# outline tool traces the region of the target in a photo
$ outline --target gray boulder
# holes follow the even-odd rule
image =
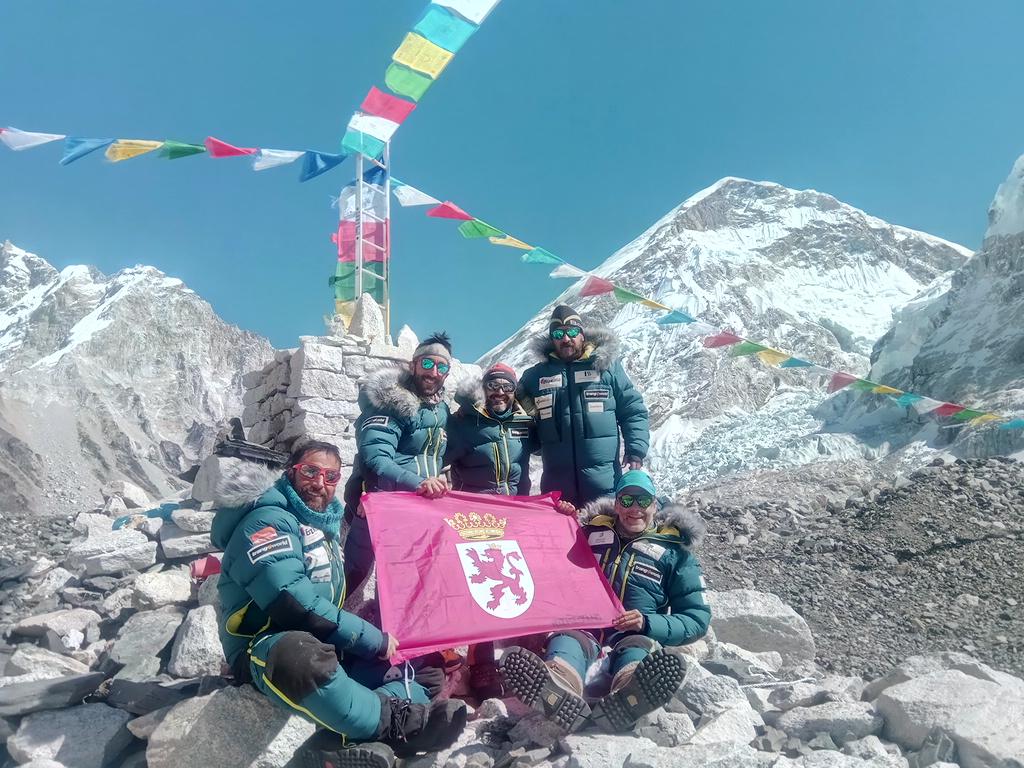
[[[151,506],[151,502],[145,491],[135,484],[128,481],[112,481],[104,485],[101,489],[101,493],[105,501],[109,501],[113,497],[117,496],[121,498],[129,509],[144,509]]]
[[[218,606],[220,602],[219,598],[219,594],[217,586],[219,582],[220,574],[214,574],[203,580],[198,589],[197,599],[200,606],[207,605]]]
[[[883,725],[883,719],[869,702],[828,702],[808,707],[797,707],[781,713],[768,713],[764,716],[767,723],[802,741],[808,741],[820,733],[827,733],[835,743],[840,744],[880,733]]]
[[[115,677],[131,680],[142,681],[156,677],[160,670],[160,660],[158,656],[171,641],[184,618],[184,610],[173,607],[165,607],[160,609],[140,612],[130,617],[120,631],[109,653],[109,658],[113,663],[124,666]]]
[[[180,508],[175,510],[171,514],[171,518],[174,524],[186,532],[195,533],[208,533],[211,531],[213,519],[215,515],[215,510],[208,510],[185,508]]]
[[[658,746],[665,747],[673,747],[688,742],[696,731],[694,724],[687,714],[668,712],[663,709],[659,709],[652,713],[643,717],[634,728],[634,733],[639,737],[649,739]]]
[[[29,715],[22,720],[17,731],[7,742],[8,751],[19,764],[40,759],[55,760],[68,768],[95,768],[116,763],[116,758],[130,744],[132,737],[125,725],[131,717],[128,713],[100,704],[82,704],[64,710],[41,712]]]
[[[80,647],[88,630],[98,624],[101,618],[99,614],[89,609],[75,608],[56,611],[26,618],[18,622],[12,629],[12,634],[30,637],[44,637],[51,631],[58,637],[66,648],[73,649]]]
[[[91,528],[86,539],[72,545],[65,563],[72,570],[84,570],[87,576],[114,574],[143,570],[156,563],[156,545],[142,532],[126,528],[115,531],[110,529],[110,520],[106,518],[106,528]]]
[[[209,533],[194,533],[186,531],[171,523],[165,523],[161,528],[159,534],[160,545],[164,558],[172,559],[193,557],[215,551],[216,548],[212,545]]]
[[[816,652],[814,641],[807,624],[803,618],[774,594],[742,589],[707,593],[707,598],[712,610],[712,624],[719,642],[730,643],[748,651],[759,652],[777,651],[782,657],[784,665],[793,666],[813,662]]]
[[[224,657],[219,635],[216,609],[209,605],[190,610],[175,639],[167,671],[175,677],[186,678],[220,674]]]
[[[688,709],[700,716],[709,715],[739,706],[750,708],[749,701],[735,679],[720,675],[715,675],[702,679],[686,680],[676,696]]]
[[[958,670],[971,677],[996,683],[1013,685],[1019,679],[991,668],[966,654],[958,652],[937,652],[909,657],[885,675],[867,684],[863,689],[862,698],[867,701],[872,701],[888,688],[924,675],[945,670]]]
[[[144,610],[150,610],[167,605],[187,603],[191,598],[191,578],[188,570],[184,568],[174,568],[163,571],[157,571],[141,574],[133,583],[132,606]]]
[[[89,672],[88,666],[67,656],[33,645],[20,645],[12,655],[5,670],[7,674],[27,674],[45,672],[51,677],[61,677],[66,675],[85,674]]]
[[[744,708],[738,707],[730,708],[715,714],[703,718],[690,742],[695,745],[706,745],[723,743],[748,745],[755,739],[757,734],[750,717],[749,706]]]

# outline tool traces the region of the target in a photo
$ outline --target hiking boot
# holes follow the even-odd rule
[[[506,689],[526,704],[541,712],[568,732],[575,731],[583,725],[591,709],[582,697],[583,682],[578,673],[569,665],[556,659],[547,663],[531,651],[518,647],[510,647],[502,656],[499,665]]]
[[[389,746],[379,742],[345,745],[340,734],[320,730],[299,749],[299,765],[303,768],[393,768],[396,761],[395,754]]]
[[[470,687],[474,696],[480,701],[492,698],[501,698],[504,694],[502,679],[497,666],[494,662],[475,664],[470,667]]]
[[[668,703],[682,683],[685,673],[685,666],[681,659],[658,649],[636,663],[623,668],[615,675],[610,693],[594,706],[591,721],[601,729],[611,731],[627,731],[642,717],[654,711]]]
[[[376,739],[393,748],[397,757],[408,757],[419,752],[432,752],[448,747],[458,738],[465,726],[467,718],[466,705],[462,701],[450,699],[436,701],[426,705],[382,696],[382,727]]]

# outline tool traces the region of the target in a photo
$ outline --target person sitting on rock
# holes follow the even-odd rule
[[[452,351],[450,339],[443,331],[428,337],[417,347],[407,368],[388,368],[370,375],[360,391],[359,400],[361,411],[355,425],[357,453],[352,475],[345,487],[346,519],[350,526],[345,548],[345,564],[351,589],[357,589],[372,569],[374,560],[368,527],[360,507],[361,494],[379,491],[413,491],[428,498],[438,498],[448,491],[448,483],[443,473],[449,405],[443,400],[443,388],[451,367]]]
[[[567,730],[576,730],[589,720],[604,730],[628,730],[642,717],[669,702],[684,678],[684,664],[677,655],[665,653],[662,646],[679,646],[695,641],[706,633],[712,615],[704,597],[705,586],[699,563],[692,552],[704,535],[704,523],[698,514],[679,505],[667,505],[657,513],[654,481],[641,469],[625,472],[615,487],[615,497],[599,499],[580,511],[583,532],[609,583],[625,609],[610,628],[590,632],[572,631],[557,632],[549,637],[543,658],[523,648],[510,648],[499,662],[506,687],[525,703],[541,711]],[[609,648],[610,692],[590,708],[584,697],[586,672],[605,646]]]
[[[310,441],[293,452],[283,476],[255,463],[242,462],[235,474],[224,477],[218,489],[218,506],[211,533],[212,542],[224,552],[218,586],[221,608],[220,639],[236,679],[250,683],[278,705],[315,723],[323,730],[304,748],[312,765],[389,767],[395,756],[445,748],[459,736],[466,719],[465,705],[451,701],[430,703],[427,689],[415,678],[395,673],[387,659],[394,654],[399,642],[362,619],[341,609],[347,589],[338,540],[342,511],[334,492],[342,474],[340,452],[332,444]],[[344,749],[345,741],[378,743]],[[444,676],[433,674],[438,689]]]

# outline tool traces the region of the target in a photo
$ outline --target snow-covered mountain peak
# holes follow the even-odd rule
[[[986,240],[993,237],[1024,234],[1024,155],[1018,158],[1006,180],[999,186],[988,212],[988,226],[985,236]]]
[[[4,241],[0,248],[0,325],[3,325],[2,312],[18,302],[30,289],[53,280],[57,271],[45,260],[14,245],[9,241]]]

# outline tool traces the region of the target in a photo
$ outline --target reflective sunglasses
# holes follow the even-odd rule
[[[488,381],[484,386],[486,391],[496,393],[500,392],[510,394],[515,391],[515,386],[506,381],[501,381],[495,380],[493,381]]]
[[[558,328],[551,331],[551,338],[555,340],[560,340],[567,336],[571,339],[575,339],[582,332],[581,328],[574,326],[566,328]]]
[[[322,477],[325,485],[335,485],[339,482],[341,475],[341,469],[326,469],[314,464],[299,463],[292,466],[294,470],[305,479],[312,480],[318,477]]]
[[[433,359],[424,357],[420,361],[420,365],[423,370],[429,370],[436,369],[439,374],[444,375],[448,373],[450,369],[450,364],[441,362],[435,362]]]
[[[625,508],[630,508],[635,503],[639,508],[644,509],[648,508],[653,503],[653,496],[649,495],[638,495],[625,494],[618,496],[618,503]]]

